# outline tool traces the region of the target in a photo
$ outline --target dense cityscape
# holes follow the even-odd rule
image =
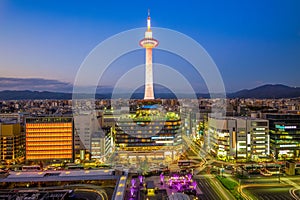
[[[165,93],[166,98],[158,98],[154,85],[156,81],[154,71],[158,68],[153,61],[156,49],[165,50],[167,41],[163,36],[162,31],[168,33],[167,38],[176,38],[179,34],[153,28],[149,9],[142,38],[135,38],[134,31],[130,31],[120,34],[116,41],[114,48],[124,48],[119,42],[126,40],[126,34],[133,38],[145,55],[143,67],[144,77],[135,76],[130,78],[142,81],[143,98],[133,98],[134,88],[130,98],[118,98],[110,93],[111,98],[98,98],[96,87],[90,90],[77,85],[82,77],[77,74],[72,95],[68,93],[72,98],[34,98],[18,96],[17,100],[7,97],[0,100],[0,199],[11,200],[60,200],[64,199],[77,200],[220,200],[271,200],[300,199],[300,98],[297,94],[299,88],[295,88],[277,85],[271,87],[280,87],[281,94],[270,93],[274,98],[235,98],[226,94],[219,70],[209,69],[210,78],[207,71],[195,69],[203,76],[209,94],[202,96],[196,90],[193,97],[182,98],[170,85],[170,93]],[[99,64],[97,60],[106,60],[112,64],[115,60],[104,52],[114,51],[107,48],[96,56],[97,67],[104,63]],[[204,49],[199,60],[205,60],[205,68],[216,67]],[[161,71],[165,79],[172,78],[171,82],[176,83],[175,88],[181,84],[179,78]],[[92,63],[93,52],[98,52],[96,47],[81,66]],[[193,64],[194,59],[198,59],[198,54],[194,56],[183,58]],[[292,88],[294,97],[290,99],[286,88]],[[95,78],[91,74],[83,80]],[[111,43],[105,40],[100,46]],[[92,73],[103,73],[94,69]],[[183,51],[180,55],[190,55]],[[55,93],[45,92],[48,96]],[[184,49],[184,45],[175,48]],[[114,72],[108,75],[114,78]],[[186,42],[179,39],[175,42]],[[248,90],[242,90],[243,94]]]
[[[299,109],[300,103],[299,99],[226,99],[227,112],[225,117],[217,117],[211,116],[211,106],[215,99],[163,99],[155,100],[155,106],[144,106],[145,100],[118,100],[95,100],[95,111],[91,111],[92,102],[88,100],[83,100],[75,107],[79,110],[73,110],[72,100],[39,100],[1,101],[1,165],[3,176],[2,187],[8,189],[16,188],[16,183],[12,185],[10,177],[15,173],[27,173],[58,173],[58,171],[67,172],[74,168],[92,172],[92,170],[105,169],[127,172],[127,185],[130,185],[135,176],[145,175],[147,181],[157,177],[156,182],[160,180],[159,175],[164,174],[163,183],[169,185],[167,177],[176,172],[185,173],[193,170],[194,178],[198,183],[194,196],[200,199],[225,198],[217,190],[226,190],[223,186],[210,186],[217,194],[204,194],[202,185],[210,175],[215,179],[226,178],[234,183],[245,184],[245,189],[241,191],[236,187],[229,195],[234,195],[240,198],[248,198],[245,194],[257,195],[255,187],[264,186],[266,195],[272,195],[272,191],[268,191],[268,184],[276,185],[269,188],[283,187],[288,189],[277,193],[284,198],[289,198],[289,189],[298,190],[293,186],[297,183],[297,176],[300,172],[299,138],[298,133],[300,121]],[[145,130],[147,135],[139,139],[136,134]],[[18,188],[28,182],[24,176]],[[134,195],[141,195],[142,190],[134,191]],[[161,193],[162,188],[158,187],[158,193],[152,194],[156,196]],[[130,192],[128,187],[123,193],[125,195]],[[141,123],[157,123],[150,126]],[[166,198],[167,194],[163,197],[156,197],[156,199]],[[148,127],[145,129],[138,128],[141,126]],[[29,187],[37,188],[35,184]],[[182,187],[179,191],[186,191]],[[31,167],[35,169],[25,169]]]

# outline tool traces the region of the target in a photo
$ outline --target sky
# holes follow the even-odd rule
[[[0,90],[21,90],[25,89],[40,90],[58,90],[65,91],[70,90],[80,67],[85,59],[96,46],[108,38],[121,32],[146,26],[147,12],[150,8],[152,22],[152,26],[171,29],[187,35],[201,45],[214,61],[222,77],[227,92],[253,88],[265,84],[283,84],[291,86],[300,86],[300,1],[296,0],[254,0],[236,1],[232,0],[222,1],[213,0],[209,1],[195,0],[187,1],[175,0],[171,1],[153,0],[110,1],[84,0],[80,1],[68,0],[0,0]],[[164,64],[180,71],[193,86],[201,92],[205,91],[206,86],[200,75],[195,75],[192,65],[183,59],[173,54],[163,51],[153,49],[154,62]],[[113,87],[123,73],[144,62],[144,50],[142,49],[124,55],[113,63],[101,81],[102,86]],[[136,38],[137,44],[141,38]],[[174,41],[180,45],[180,41]]]

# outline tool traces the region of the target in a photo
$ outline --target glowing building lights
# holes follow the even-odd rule
[[[267,138],[268,130],[268,124],[267,120],[236,117],[212,118],[210,117],[208,120],[208,126],[209,138],[212,154],[216,154],[219,159],[227,160],[230,159],[255,159],[262,158],[266,157],[269,153],[269,147],[267,143],[268,137]],[[263,151],[257,152],[258,149]]]
[[[300,153],[299,149],[300,143],[299,127],[298,124],[300,124],[300,115],[294,114],[267,114],[266,117],[269,121],[270,125],[270,148],[272,153],[276,159],[281,160],[291,160],[300,158]],[[284,152],[288,151],[289,153]]]
[[[278,145],[281,147],[297,147],[299,145],[295,144],[288,144],[284,145]]]
[[[62,159],[73,160],[73,119],[70,117],[56,117],[50,118],[48,117],[44,118],[41,117],[37,118],[30,118],[26,119],[26,126],[25,124],[26,132],[26,160],[56,160]]]

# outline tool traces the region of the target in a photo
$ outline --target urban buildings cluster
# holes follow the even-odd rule
[[[1,140],[0,153],[2,162],[11,163],[25,161],[29,162],[50,161],[62,161],[73,162],[77,160],[97,160],[101,162],[106,162],[113,156],[115,152],[119,152],[118,159],[124,159],[132,152],[152,152],[149,158],[154,159],[177,159],[176,154],[181,152],[182,134],[199,143],[210,153],[219,159],[230,162],[236,161],[241,162],[251,161],[282,160],[299,160],[300,130],[299,99],[227,99],[227,116],[220,117],[210,115],[212,99],[186,99],[178,100],[172,99],[160,100],[159,107],[149,106],[140,107],[140,101],[131,99],[129,103],[121,99],[116,100],[98,100],[93,103],[88,100],[83,100],[73,109],[74,115],[70,114],[72,107],[72,101],[54,100],[40,101],[36,100],[20,101],[4,101],[0,103],[1,108],[0,119],[0,136]],[[45,110],[54,110],[51,114],[36,111],[41,107]],[[137,159],[138,154],[130,158],[132,162]],[[96,105],[95,110],[91,112],[92,104]]]

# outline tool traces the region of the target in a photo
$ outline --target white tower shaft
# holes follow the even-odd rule
[[[144,99],[154,99],[153,79],[152,61],[152,48],[146,48],[146,61],[145,78],[145,86]]]

